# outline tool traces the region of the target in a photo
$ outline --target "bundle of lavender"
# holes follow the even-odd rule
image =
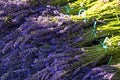
[[[65,15],[60,12],[57,8],[49,5],[47,6],[39,5],[39,1],[36,5],[36,0],[35,1],[35,5],[31,6],[28,5],[28,7],[21,9],[24,6],[20,7],[20,10],[15,8],[16,7],[11,7],[12,9],[3,8],[3,10],[1,6],[1,10],[6,11],[6,14],[1,14],[0,18],[1,17],[5,17],[7,15],[11,16],[10,18],[6,20],[2,19],[3,22],[5,22],[7,26],[4,27],[2,24],[0,28],[6,28],[1,32],[3,32],[0,39],[0,72],[0,76],[1,80],[69,80],[76,80],[80,79],[87,80],[92,80],[96,79],[109,80],[114,78],[114,76],[117,76],[116,79],[119,78],[118,73],[117,75],[115,74],[118,69],[117,68],[119,67],[113,66],[114,68],[111,67],[107,64],[111,65],[115,65],[119,63],[119,56],[118,56],[120,48],[119,24],[120,23],[115,21],[116,17],[111,23],[110,20],[105,20],[106,23],[100,21],[102,20],[90,20],[94,17],[93,16],[89,14],[89,18],[85,21],[82,21],[80,17],[80,21],[78,20],[73,20],[73,17],[69,15]],[[109,4],[115,4],[116,2],[114,1]],[[118,10],[116,7],[115,9],[115,14]],[[110,17],[106,16],[107,19],[111,18],[111,15]],[[114,21],[118,24],[115,26]],[[100,65],[106,65],[108,66],[103,66],[103,67]],[[27,2],[27,4],[32,4],[28,2]],[[7,27],[10,25],[10,29]],[[104,36],[103,33],[107,33]],[[110,68],[112,70],[106,70]],[[101,19],[103,15],[99,18]],[[9,32],[5,31],[10,30]],[[15,1],[17,0],[13,0],[13,2]],[[108,11],[106,8],[104,9]],[[116,16],[112,16],[113,18]],[[90,4],[89,1],[88,4]],[[96,13],[95,16],[97,16]],[[110,3],[105,3],[108,4]],[[88,8],[90,7],[89,5]],[[117,20],[118,22],[118,17]],[[118,31],[117,33],[115,32]],[[93,68],[96,67],[98,68]]]

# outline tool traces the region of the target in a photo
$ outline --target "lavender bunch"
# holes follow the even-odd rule
[[[76,77],[77,73],[83,70],[83,71],[85,70],[81,68],[82,67],[84,63],[84,59],[83,59],[86,55],[84,52],[83,48],[79,47],[75,47],[75,46],[70,44],[74,42],[75,39],[76,43],[81,41],[81,38],[83,27],[82,29],[80,23],[75,23],[75,22],[71,20],[70,16],[65,15],[61,13],[60,13],[58,9],[52,6],[34,6],[30,7],[29,4],[27,7],[27,1],[22,7],[22,1],[21,3],[14,1],[9,3],[3,4],[7,5],[2,9],[6,11],[4,15],[5,16],[11,16],[9,17],[11,18],[6,21],[3,20],[5,19],[0,19],[2,20],[0,28],[2,28],[4,24],[6,26],[3,31],[5,34],[1,40],[2,45],[0,45],[0,49],[1,53],[0,58],[0,71],[1,71],[0,75],[1,79],[13,79],[22,80],[20,79],[31,80],[37,79],[40,80],[46,80],[69,79],[73,79]],[[80,29],[81,33],[81,35],[78,35],[76,37],[74,32],[79,33],[77,29]],[[8,30],[11,30],[10,31],[6,33],[7,29]],[[5,7],[9,7],[8,9]],[[80,67],[80,68],[79,70],[78,67]],[[14,4],[13,6],[11,5]],[[17,75],[20,74],[22,75]]]
[[[100,80],[112,80],[113,77],[116,73],[116,68],[108,66],[100,66],[102,67],[98,67],[94,68],[85,75],[82,80],[87,80],[85,79],[91,80],[95,80],[93,79]]]

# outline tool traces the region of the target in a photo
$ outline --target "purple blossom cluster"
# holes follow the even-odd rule
[[[81,28],[81,24],[80,23],[76,23],[71,20],[70,16],[62,14],[56,7],[50,6],[40,6],[42,5],[31,6],[31,3],[27,0],[0,0],[0,30],[1,28],[0,35],[0,80],[79,80],[83,78],[83,80],[87,80],[89,78],[91,80],[95,77],[97,78],[96,79],[101,76],[105,76],[106,78],[105,79],[101,78],[99,79],[108,80],[109,80],[107,76],[107,75],[112,76],[112,73],[106,72],[100,68],[100,72],[98,68],[92,69],[94,67],[84,66],[83,68],[83,61],[82,59],[86,56],[88,56],[84,53],[84,49],[81,47],[75,47],[73,44],[84,41],[83,40],[82,35],[83,28]],[[80,35],[71,36],[75,33]],[[99,71],[99,73],[98,73],[94,71]],[[90,77],[93,76],[92,78]]]
[[[115,68],[111,66],[112,67],[105,65],[104,66],[96,67],[92,69],[84,76],[82,80],[112,80],[113,76],[116,74],[117,70],[116,68],[115,70]]]

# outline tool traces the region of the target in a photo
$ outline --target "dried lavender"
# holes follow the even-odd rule
[[[80,23],[76,23],[71,20],[70,16],[62,14],[56,7],[51,6],[35,5],[33,6],[31,2],[28,0],[11,0],[13,1],[7,0],[1,0],[0,3],[0,30],[1,28],[0,37],[0,76],[1,80],[69,80],[76,80],[81,79],[85,80],[88,79],[93,80],[98,79],[99,76],[101,80],[102,79],[108,79],[108,76],[114,76],[112,75],[114,74],[108,72],[103,69],[104,70],[91,69],[88,65],[84,66],[83,64],[83,60],[82,59],[86,56],[88,56],[84,53],[84,49],[80,47],[75,47],[73,44],[84,41],[82,35],[82,30],[83,30],[82,26],[86,24]],[[81,35],[75,35],[75,33],[79,33]]]

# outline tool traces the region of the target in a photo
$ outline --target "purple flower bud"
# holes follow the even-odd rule
[[[2,50],[2,52],[3,54],[10,49],[13,45],[13,41],[11,41],[7,43]]]

